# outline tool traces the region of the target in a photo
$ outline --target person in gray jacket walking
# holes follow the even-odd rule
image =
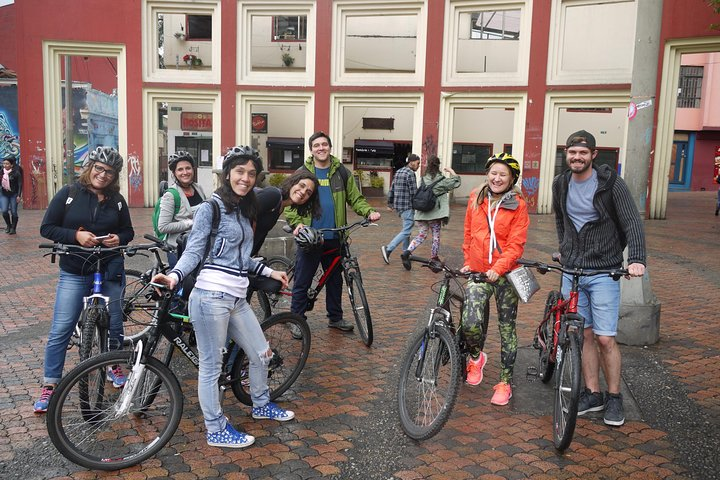
[[[447,167],[443,170],[450,175],[438,182],[432,189],[437,198],[436,208],[426,212],[415,211],[414,217],[419,229],[419,233],[411,242],[408,248],[400,256],[405,269],[410,270],[412,266],[408,258],[412,252],[422,244],[428,235],[428,231],[432,231],[431,259],[438,259],[440,244],[440,233],[442,225],[446,225],[449,220],[449,192],[459,187],[461,183],[461,179],[452,168]],[[422,180],[427,186],[438,180],[437,176],[444,176],[440,171],[440,159],[434,155],[429,158],[427,169]]]

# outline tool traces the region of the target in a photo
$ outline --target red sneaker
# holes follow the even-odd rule
[[[512,389],[509,383],[501,382],[496,385],[493,388],[495,392],[491,400],[491,404],[501,406],[508,405],[509,401],[512,396]]]
[[[487,356],[485,352],[481,352],[479,358],[477,359],[468,358],[467,367],[467,372],[466,383],[473,386],[478,385],[482,382],[483,376],[483,369],[485,365],[487,360]]]

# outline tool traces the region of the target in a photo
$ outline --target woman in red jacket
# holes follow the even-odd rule
[[[488,319],[485,313],[490,296],[495,295],[501,341],[501,366],[500,381],[495,387],[491,403],[495,405],[506,405],[512,395],[512,376],[517,350],[516,320],[518,299],[515,291],[505,275],[517,266],[516,262],[523,254],[529,223],[527,205],[517,184],[520,173],[519,162],[510,155],[504,153],[490,157],[486,163],[487,179],[485,184],[471,193],[465,217],[463,250],[464,254],[464,271],[485,272],[488,278],[487,282],[468,282],[466,289],[466,298],[462,321],[462,328],[470,349],[470,355],[467,366],[467,384],[478,385],[483,379],[483,369],[488,357],[483,351],[487,333]]]

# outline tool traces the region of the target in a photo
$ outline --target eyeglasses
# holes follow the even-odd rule
[[[109,178],[114,178],[116,174],[116,173],[114,169],[106,169],[101,166],[97,163],[96,162],[93,166],[94,171],[99,174],[103,174]]]

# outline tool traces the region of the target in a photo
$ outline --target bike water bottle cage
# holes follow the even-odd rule
[[[323,234],[314,228],[305,226],[306,227],[301,228],[296,236],[296,242],[299,248],[307,252],[310,252],[319,248],[324,242]]]
[[[102,163],[109,166],[117,173],[121,172],[124,161],[122,157],[114,148],[98,146],[97,148],[89,153],[89,160],[93,162]]]

